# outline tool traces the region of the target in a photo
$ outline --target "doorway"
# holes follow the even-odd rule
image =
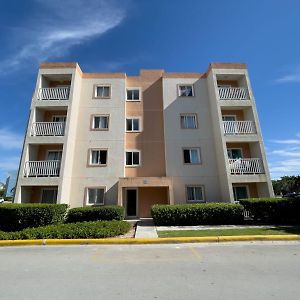
[[[126,216],[129,217],[137,217],[137,189],[126,189]]]

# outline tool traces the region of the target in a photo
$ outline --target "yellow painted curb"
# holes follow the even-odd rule
[[[42,245],[75,245],[98,244],[108,245],[117,244],[129,245],[132,244],[165,244],[188,243],[216,243],[223,242],[246,241],[295,241],[300,240],[300,235],[245,235],[243,236],[219,236],[197,237],[181,237],[159,238],[123,238],[125,239],[117,238],[91,239],[55,239],[33,240],[6,240],[0,241],[0,247],[7,246],[19,246]]]

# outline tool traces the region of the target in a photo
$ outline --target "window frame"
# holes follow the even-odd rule
[[[108,148],[90,148],[88,151],[88,155],[87,166],[90,167],[106,167],[108,164]],[[92,151],[106,151],[107,155],[106,153],[106,164],[93,164],[91,163],[92,155]]]
[[[200,147],[183,147],[182,150],[183,160],[183,164],[186,165],[201,165],[202,163],[201,155],[201,151]],[[185,162],[184,154],[184,150],[197,150],[199,162],[195,163],[192,162],[188,163]],[[191,154],[190,157],[191,159]]]
[[[124,159],[125,163],[125,167],[134,168],[132,167],[137,167],[141,166],[141,150],[133,149],[126,149],[125,152],[124,156],[126,157]],[[137,164],[127,165],[126,156],[127,152],[131,152],[131,153],[135,152],[139,153],[139,164]],[[132,163],[133,161],[133,156],[132,158]]]
[[[183,98],[190,98],[195,97],[195,93],[194,84],[186,83],[180,83],[182,84],[177,84],[177,93],[178,97]],[[181,95],[180,90],[181,92],[180,87],[184,87],[182,86],[191,86],[192,88],[192,94],[191,96]]]
[[[250,196],[250,192],[249,185],[243,184],[240,184],[232,186],[232,188],[234,199],[235,202],[239,202],[239,200],[235,200],[236,193],[235,188],[245,187],[246,188],[247,198],[248,198],[252,197]]]
[[[183,113],[181,114],[180,115],[180,128],[183,129],[198,129],[198,118],[197,113]],[[194,116],[195,118],[195,123],[196,127],[192,128],[190,128],[182,127],[182,125],[181,118],[183,117],[187,117],[189,116]]]
[[[111,88],[111,84],[103,83],[104,84],[100,83],[102,84],[95,84],[93,90],[93,99],[111,99],[112,93]],[[105,97],[97,96],[97,88],[99,87],[109,87],[109,96]]]
[[[84,196],[85,201],[83,202],[85,202],[85,206],[101,206],[105,205],[106,188],[106,186],[89,186],[85,188],[85,198]],[[89,189],[103,189],[103,196],[102,203],[89,203]]]
[[[90,120],[90,130],[93,131],[107,131],[109,130],[110,122],[110,114],[92,114]],[[106,117],[108,118],[107,125],[108,123],[108,127],[106,128],[94,128],[94,118],[97,117]]]
[[[141,88],[139,87],[127,87],[126,90],[126,96],[125,94],[126,98],[126,102],[140,102],[142,98],[141,95]],[[127,95],[127,91],[130,90],[138,90],[139,92],[139,99],[128,99]]]
[[[187,184],[189,185],[185,185],[186,201],[188,203],[204,203],[206,202],[205,198],[206,200],[205,193],[205,187],[204,185],[196,184]],[[200,200],[189,200],[188,197],[188,188],[201,188],[202,194],[202,198],[204,199]]]
[[[142,130],[141,121],[141,117],[129,116],[130,117],[126,117],[125,120],[125,129],[126,133],[132,133],[141,132]],[[139,129],[137,130],[128,130],[127,127],[127,120],[130,120],[128,119],[134,120],[138,120],[139,125]]]

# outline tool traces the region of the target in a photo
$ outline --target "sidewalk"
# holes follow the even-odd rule
[[[137,223],[135,238],[158,238],[157,231],[152,219],[147,219],[145,220],[139,220]]]
[[[211,230],[230,229],[237,229],[256,228],[270,228],[287,227],[285,228],[292,227],[296,227],[298,226],[281,225],[283,226],[278,225],[274,225],[270,224],[272,225],[208,225],[188,226],[157,226],[156,229],[158,231],[170,231],[189,230]]]

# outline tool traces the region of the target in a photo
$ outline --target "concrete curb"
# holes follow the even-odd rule
[[[0,241],[0,247],[9,246],[13,246],[52,245],[81,245],[96,244],[109,245],[118,244],[122,245],[141,244],[169,244],[192,243],[216,243],[223,242],[246,241],[295,241],[300,240],[300,235],[245,235],[243,236],[218,236],[196,237],[186,237],[158,238],[130,238],[126,239],[116,238],[92,239],[54,239],[32,240],[4,240]]]

